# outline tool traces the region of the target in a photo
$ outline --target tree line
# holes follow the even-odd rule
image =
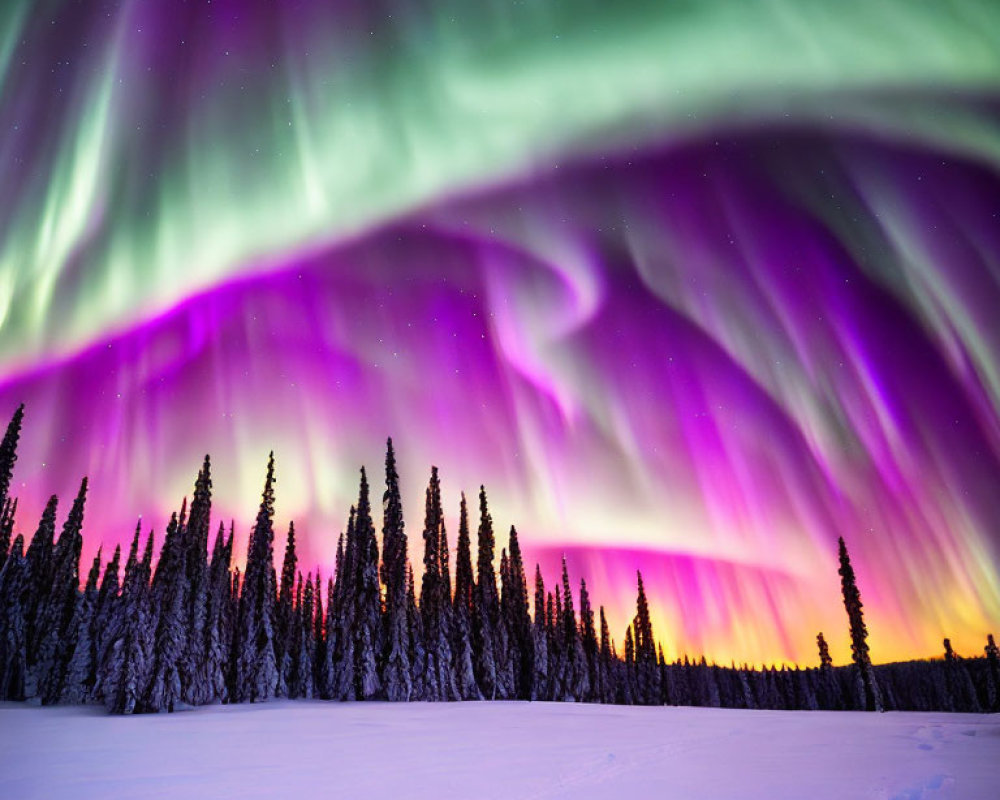
[[[82,533],[88,485],[85,477],[56,538],[58,499],[49,499],[30,543],[13,531],[18,502],[9,492],[24,413],[23,404],[15,412],[0,446],[0,698],[54,704],[102,704],[114,714],[169,711],[212,703],[262,702],[278,697],[397,701],[530,700],[783,709],[899,709],[965,711],[1000,710],[1000,655],[991,634],[983,657],[960,659],[945,639],[945,659],[872,666],[860,596],[845,543],[840,539],[840,572],[853,656],[852,665],[834,667],[824,635],[818,634],[819,666],[807,668],[724,666],[687,658],[667,662],[655,637],[641,573],[637,573],[636,612],[618,652],[602,606],[595,609],[584,579],[573,585],[563,559],[561,581],[547,588],[537,563],[530,586],[516,529],[512,525],[495,571],[496,537],[484,487],[478,494],[477,552],[473,561],[470,513],[464,493],[461,497],[455,566],[452,572],[438,471],[433,466],[425,495],[422,573],[418,582],[410,562],[392,439],[386,450],[380,552],[367,473],[361,468],[358,496],[338,541],[333,577],[299,570],[295,524],[290,524],[279,574],[274,557],[275,458],[270,455],[260,504],[248,544],[244,572],[233,565],[233,525],[219,524],[212,537],[210,459],[206,455],[191,496],[170,518],[156,559],[154,533],[137,526],[126,556],[118,546],[106,563],[99,549],[80,588]]]

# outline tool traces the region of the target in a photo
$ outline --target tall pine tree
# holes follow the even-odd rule
[[[274,585],[273,548],[274,486],[274,452],[269,455],[265,485],[256,521],[251,533],[246,567],[240,600],[238,634],[240,645],[236,667],[237,681],[236,688],[238,702],[257,702],[269,700],[275,696],[279,682],[278,668],[275,655],[275,611],[276,593]]]
[[[492,519],[488,509],[485,487],[481,486],[479,498],[480,504],[480,520],[478,534],[477,576],[473,592],[473,605],[472,624],[474,665],[477,682],[482,693],[488,699],[497,699],[498,680],[494,638],[499,622],[499,601],[493,562],[495,545]]]
[[[437,467],[432,467],[430,482],[425,493],[424,554],[423,559],[424,567],[419,606],[424,637],[424,651],[426,660],[424,698],[428,700],[451,700],[459,697],[454,674],[450,637],[451,629],[451,599],[448,593],[448,581],[442,573],[441,545],[445,538],[445,525]]]
[[[839,555],[840,567],[838,571],[841,577],[843,599],[849,621],[853,660],[856,668],[863,709],[870,711],[883,711],[881,693],[873,669],[867,642],[868,632],[864,622],[860,593],[857,586],[855,575],[844,540],[841,536],[839,542]]]
[[[4,506],[7,500],[15,463],[17,458],[17,448],[24,415],[24,404],[22,403],[15,411],[6,429],[5,435],[0,443],[0,509]]]
[[[362,467],[357,510],[354,523],[356,542],[356,592],[352,636],[354,643],[354,689],[356,698],[364,700],[384,697],[384,690],[379,675],[377,654],[381,652],[381,598],[378,573],[379,557],[375,529],[372,519],[368,483],[364,467]]]
[[[385,611],[384,651],[381,655],[382,671],[381,677],[387,699],[391,701],[409,700],[412,694],[412,681],[409,654],[409,638],[406,590],[407,540],[404,524],[398,474],[391,437],[387,442],[385,465],[385,477],[386,487],[383,497],[383,562],[382,575],[386,593]]]

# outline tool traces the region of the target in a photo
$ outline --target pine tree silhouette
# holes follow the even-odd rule
[[[862,606],[859,589],[857,588],[855,574],[842,536],[839,540],[839,556],[840,566],[839,571],[842,581],[842,594],[849,621],[852,644],[852,656],[857,670],[864,710],[871,711],[883,711],[880,691],[872,666],[867,642],[868,634],[863,618]]]
[[[474,582],[471,557],[471,541],[466,498],[464,492],[461,494],[459,531],[457,541],[455,591],[452,600],[453,616],[452,648],[456,686],[462,700],[481,700],[482,696],[475,675],[472,635],[473,596]]]
[[[10,548],[12,537],[18,502],[17,498],[8,499],[3,505],[0,515],[0,569],[2,569],[6,560]]]
[[[0,646],[0,698],[11,700],[25,700],[25,686],[27,675],[27,601],[31,589],[30,574],[27,560],[24,554],[23,537],[17,534],[3,567],[0,571]]]
[[[379,558],[375,529],[372,521],[368,484],[365,470],[362,466],[357,512],[354,523],[357,549],[355,609],[352,634],[354,641],[354,677],[356,698],[364,700],[384,697],[384,690],[379,676],[376,653],[381,652],[381,598],[378,574]]]
[[[488,510],[485,488],[480,486],[480,521],[478,535],[477,575],[473,595],[472,633],[475,673],[480,690],[486,699],[497,699],[498,681],[494,638],[499,620],[499,605],[493,560],[495,547],[492,520]]]
[[[534,693],[534,649],[532,627],[528,601],[528,590],[523,558],[516,528],[511,525],[508,544],[509,550],[508,565],[509,591],[504,594],[505,605],[504,614],[510,631],[514,673],[514,696],[520,699],[531,699]]]
[[[274,452],[269,455],[264,491],[256,521],[250,536],[246,568],[240,597],[238,635],[240,646],[236,668],[237,681],[236,686],[237,700],[241,702],[258,702],[272,699],[278,690],[279,678],[274,646],[276,589],[274,585],[273,550],[274,484]]]
[[[211,636],[207,620],[209,585],[208,549],[211,520],[211,470],[210,457],[206,454],[196,480],[188,521],[181,538],[185,555],[184,560],[185,577],[182,604],[182,616],[184,620],[184,645],[180,661],[180,671],[183,697],[187,703],[196,705],[208,702],[215,696],[210,675],[208,650]]]
[[[441,498],[440,483],[437,468],[432,466],[430,481],[425,494],[424,551],[423,562],[424,566],[419,605],[423,635],[425,666],[424,670],[425,680],[423,698],[429,700],[448,700],[457,699],[459,695],[455,679],[450,638],[451,628],[451,599],[447,592],[447,583],[441,571],[441,545],[445,535],[444,530],[445,526]]]
[[[22,403],[15,411],[6,429],[5,435],[0,443],[0,507],[4,507],[7,501],[15,463],[17,459],[17,448],[26,406]]]
[[[406,595],[407,537],[405,532],[399,482],[391,437],[387,442],[385,465],[386,489],[383,498],[383,560],[382,575],[386,590],[382,662],[382,681],[387,699],[391,701],[409,701],[413,690],[413,681],[409,656],[409,633]],[[438,489],[438,501],[440,504],[440,493]]]

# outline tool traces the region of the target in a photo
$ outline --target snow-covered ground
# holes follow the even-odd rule
[[[205,708],[177,714],[126,718],[104,716],[99,710],[0,704],[0,798],[245,798],[574,798],[795,798],[906,798],[1000,798],[1000,716],[896,713],[779,712],[681,708],[637,708],[541,703],[364,704],[287,702],[262,705]]]

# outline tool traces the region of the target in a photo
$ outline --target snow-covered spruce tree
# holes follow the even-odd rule
[[[279,679],[278,695],[292,697],[288,685],[293,667],[293,658],[290,652],[300,635],[294,616],[297,568],[298,562],[294,521],[289,526],[282,568],[275,618],[275,646],[276,660],[279,666]]]
[[[142,710],[153,712],[172,711],[182,698],[180,661],[183,655],[187,634],[184,612],[184,599],[186,587],[185,560],[181,540],[183,532],[178,516],[176,512],[171,516],[151,588],[151,608],[155,633],[150,680],[142,702]]]
[[[477,574],[473,594],[472,634],[475,675],[480,689],[485,699],[497,699],[497,672],[494,637],[499,621],[499,601],[493,563],[495,546],[492,519],[488,510],[485,488],[481,485],[479,498],[480,504],[480,519],[478,538]]]
[[[353,505],[349,512],[346,534],[342,534],[338,543],[335,585],[332,601],[328,603],[326,628],[329,668],[329,694],[332,699],[349,700],[354,699],[354,651],[352,634],[355,600],[355,554],[357,549],[354,530],[355,509]]]
[[[326,692],[327,680],[327,647],[325,627],[325,612],[322,594],[323,584],[321,573],[317,572],[314,587],[314,643],[315,641],[313,664],[313,692],[315,697],[322,698],[330,697]],[[332,599],[333,591],[333,580],[327,580],[327,603]]]
[[[562,632],[564,657],[563,662],[562,690],[564,699],[575,701],[581,701],[589,695],[590,689],[585,657],[580,637],[580,633],[575,612],[565,556],[562,560],[562,603],[563,607]]]
[[[563,698],[562,683],[564,670],[563,661],[562,608],[559,585],[557,583],[553,591],[547,594],[546,603],[546,640],[548,647],[548,652],[546,658],[548,666],[548,683],[545,689],[545,695],[548,700],[558,701]]]
[[[588,593],[585,579],[581,578],[580,587],[580,635],[584,658],[584,663],[587,677],[588,691],[580,700],[591,701],[598,700],[598,642],[593,611]]]
[[[867,640],[868,634],[863,617],[863,608],[854,572],[843,537],[839,537],[839,556],[840,566],[838,571],[841,577],[843,599],[849,621],[852,646],[852,655],[856,669],[862,708],[869,711],[883,711],[881,694],[871,662]]]
[[[320,645],[317,649],[316,694],[323,699],[337,699],[334,663],[340,640],[340,607],[337,599],[338,587],[334,580],[336,576],[342,574],[342,564],[344,556],[344,537],[342,533],[338,538],[334,577],[328,577],[325,616],[322,627],[323,634]]]
[[[297,667],[293,671],[296,678],[298,696],[307,699],[312,699],[315,693],[314,684],[315,642],[314,634],[315,614],[315,591],[311,573],[308,573],[302,589],[302,597],[297,618],[299,639],[296,650]]]
[[[658,642],[657,649],[657,673],[659,678],[660,690],[660,703],[664,705],[674,705],[671,691],[671,685],[668,676],[667,664],[663,652],[662,644]]]
[[[407,567],[407,615],[409,638],[408,653],[412,671],[413,689],[411,700],[426,700],[427,669],[426,668],[427,660],[424,629],[420,610],[417,605],[415,583],[412,567],[408,562]]]
[[[546,596],[543,578],[539,566],[536,562],[534,601],[534,619],[532,627],[533,669],[531,700],[538,700],[548,699],[548,647],[546,621]]]
[[[304,580],[299,572],[295,585],[284,653],[284,660],[287,664],[287,668],[282,685],[285,697],[293,699],[301,697],[304,687],[304,676],[302,672],[302,647],[303,643],[301,632],[303,596],[303,586]]]
[[[141,562],[138,558],[139,532],[138,526],[126,565],[120,602],[116,604],[111,624],[113,629],[110,640],[109,652],[101,681],[105,706],[112,714],[131,714],[142,709],[141,704],[149,679],[151,654],[152,650],[150,580],[153,540],[152,532],[148,535],[145,554]]]
[[[25,408],[23,402],[15,411],[6,429],[5,434],[0,444],[0,507],[4,506],[8,498],[9,489],[17,456],[17,449]]]
[[[494,649],[497,679],[497,699],[509,699],[515,697],[514,672],[515,652],[507,606],[511,601],[504,602],[504,595],[511,596],[510,569],[506,549],[502,549],[499,574],[500,580],[499,609],[500,609],[498,620],[494,630]]]
[[[95,682],[88,702],[104,703],[104,679],[108,672],[107,666],[114,634],[114,623],[117,605],[120,601],[120,572],[121,548],[119,544],[115,549],[112,558],[105,567],[98,594],[91,635],[95,648]]]
[[[274,698],[279,682],[278,667],[275,659],[274,626],[276,595],[274,584],[273,556],[274,478],[274,457],[272,452],[269,456],[264,490],[256,521],[251,533],[240,601],[238,631],[240,648],[238,654],[236,696],[238,702],[262,702]]]
[[[452,648],[457,689],[461,700],[482,700],[482,695],[476,682],[472,642],[472,616],[474,612],[473,597],[474,581],[471,557],[471,541],[466,498],[464,492],[461,495],[459,526],[457,544],[455,590],[452,600]]]
[[[353,622],[355,695],[357,699],[366,700],[384,697],[384,689],[381,683],[377,663],[382,644],[381,599],[378,571],[379,557],[375,529],[372,519],[368,483],[364,467],[362,466],[358,505],[355,520],[355,533],[357,545],[355,610]]]
[[[4,565],[0,570],[0,700],[23,700],[27,668],[27,631],[25,607],[30,586],[28,567],[23,548],[23,537],[19,534],[15,538]]]
[[[225,702],[228,698],[226,675],[232,631],[232,621],[229,616],[231,584],[230,569],[231,554],[226,542],[224,524],[220,522],[212,553],[209,569],[205,627],[206,638],[204,676],[207,698],[204,702],[220,701]]]
[[[58,498],[53,494],[47,503],[38,526],[25,555],[28,571],[28,586],[23,608],[26,626],[28,671],[26,675],[25,693],[28,698],[37,696],[37,670],[38,652],[43,634],[40,617],[44,609],[51,588],[55,570],[54,545]]]
[[[0,513],[0,569],[3,568],[11,543],[18,502],[17,498],[8,498],[3,505],[2,513]]]
[[[634,624],[627,628],[625,637],[623,674],[621,678],[621,682],[617,702],[628,705],[635,703],[636,689],[636,657],[633,633]]]
[[[449,636],[451,632],[451,601],[441,569],[441,548],[445,527],[438,472],[436,467],[432,467],[430,481],[425,494],[424,549],[423,562],[424,566],[419,607],[423,629],[426,664],[425,673],[424,699],[435,701],[452,700],[459,698],[453,668],[453,660]]]
[[[183,614],[186,629],[184,647],[180,661],[183,700],[188,704],[197,705],[209,702],[216,696],[210,671],[208,650],[211,636],[207,620],[210,586],[208,556],[208,546],[211,522],[211,470],[210,457],[206,454],[195,484],[188,522],[182,540],[184,545],[186,582],[183,597]]]
[[[398,476],[391,437],[387,442],[385,465],[385,491],[383,497],[383,548],[382,579],[386,590],[383,639],[384,645],[380,655],[381,669],[381,680],[387,699],[391,701],[409,701],[413,690],[409,654],[409,639],[406,590],[407,540],[404,524]]]
[[[637,572],[637,611],[634,629],[636,691],[634,702],[638,704],[655,704],[659,702],[660,694],[659,677],[656,665],[656,649],[647,600],[642,579],[641,572]]]
[[[96,679],[96,645],[93,638],[93,627],[97,609],[98,587],[102,563],[102,550],[99,548],[92,563],[82,594],[78,595],[71,624],[73,646],[59,700],[60,703],[76,705],[86,703],[90,698]]]
[[[531,699],[534,692],[534,648],[531,617],[529,611],[527,582],[522,554],[516,529],[511,525],[509,537],[509,571],[510,587],[509,598],[505,595],[507,602],[505,613],[511,634],[514,657],[514,696],[520,699]]]
[[[606,617],[603,605],[599,608],[600,626],[600,649],[598,657],[597,675],[595,696],[598,702],[610,704],[614,702],[615,692],[613,682],[614,675],[613,670],[613,659],[609,626]]]
[[[357,700],[356,690],[355,623],[358,589],[358,545],[355,527],[356,509],[353,505],[349,512],[343,557],[337,572],[335,591],[336,602],[328,612],[328,631],[331,616],[334,627],[334,640],[336,644],[332,657],[332,671],[335,689],[333,695],[337,700]]]
[[[80,580],[79,565],[82,547],[82,527],[88,482],[84,477],[53,553],[54,565],[52,584],[44,605],[39,612],[41,640],[39,647],[37,667],[38,694],[44,704],[57,704],[61,695],[67,669],[75,644],[76,630],[72,625],[79,592]]]

